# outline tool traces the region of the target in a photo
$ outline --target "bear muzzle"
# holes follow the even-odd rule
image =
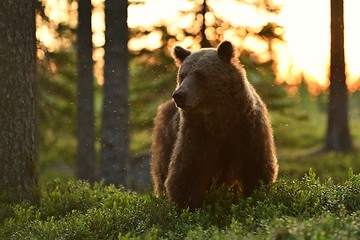
[[[176,90],[173,94],[172,97],[177,107],[182,109],[183,110],[189,110],[193,109],[196,105],[196,101],[190,97],[188,96],[187,92],[184,91],[179,89],[180,90]]]
[[[173,99],[175,103],[178,108],[187,108],[186,103],[186,93],[183,91],[175,91],[172,96]]]

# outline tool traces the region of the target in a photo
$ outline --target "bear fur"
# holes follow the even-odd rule
[[[234,48],[230,42],[224,41],[216,48],[206,48],[192,52],[177,45],[173,51],[173,56],[179,68],[177,79],[177,86],[172,99],[160,106],[156,115],[153,137],[151,169],[155,192],[157,196],[165,193],[168,200],[177,203],[180,208],[188,207],[192,210],[201,206],[206,193],[214,182],[239,189],[245,197],[251,194],[261,180],[266,185],[277,179],[278,167],[271,125],[267,116],[266,106],[247,79],[246,74],[237,57]]]

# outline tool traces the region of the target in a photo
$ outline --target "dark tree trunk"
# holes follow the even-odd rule
[[[90,182],[95,182],[95,161],[94,138],[95,140],[94,131],[94,85],[92,51],[93,47],[92,44],[91,13],[92,9],[91,0],[79,0],[78,17],[78,30],[77,34],[78,38],[78,80],[77,105],[78,109],[77,126],[77,136],[78,140],[77,153],[77,166],[76,173],[78,179],[87,180]]]
[[[106,25],[105,36],[106,40],[105,47],[105,60],[104,73],[105,79],[104,86],[104,96],[102,122],[101,137],[102,148],[101,155],[101,178],[104,179],[106,184],[113,183],[116,185],[126,185],[126,163],[128,152],[128,50],[127,46],[128,42],[127,11],[128,2],[124,0],[105,0],[105,17]]]
[[[37,158],[36,129],[36,104],[35,81],[35,55],[36,51],[35,30],[35,1],[11,0],[1,0],[0,5],[0,106],[1,111],[0,118],[0,201],[15,201],[26,200],[32,202],[37,202],[38,198],[37,181],[35,167],[35,163]]]
[[[343,0],[331,0],[331,52],[330,75],[330,91],[328,111],[328,125],[325,148],[329,151],[337,151],[342,152],[350,150],[352,147],[351,137],[349,132],[348,115],[348,92],[346,84],[344,53],[344,31],[343,8]]]
[[[200,32],[201,34],[201,40],[200,44],[202,48],[212,47],[211,46],[211,44],[207,38],[205,32],[207,28],[206,25],[205,16],[208,10],[207,4],[206,0],[203,0],[203,2],[201,12],[202,17],[203,15],[203,20]]]

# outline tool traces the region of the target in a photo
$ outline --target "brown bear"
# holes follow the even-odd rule
[[[214,182],[239,189],[244,196],[248,196],[255,188],[260,181],[266,184],[273,182],[277,178],[278,166],[273,138],[272,129],[267,114],[266,106],[247,79],[245,71],[239,62],[232,44],[225,40],[216,48],[206,48],[192,52],[179,46],[174,47],[173,56],[179,68],[177,79],[177,86],[172,99],[159,107],[155,122],[153,137],[151,170],[156,196],[165,192],[168,199],[183,208],[188,206],[191,210],[200,207],[206,193]]]

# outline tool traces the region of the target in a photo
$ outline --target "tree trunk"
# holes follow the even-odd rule
[[[126,185],[126,163],[128,152],[128,49],[127,45],[128,41],[127,12],[128,1],[123,0],[105,0],[105,17],[106,25],[105,36],[106,40],[105,47],[105,59],[104,74],[105,78],[104,85],[104,96],[102,122],[101,137],[102,148],[101,155],[101,178],[104,179],[106,184],[113,183],[116,185]]]
[[[328,125],[325,148],[329,151],[335,151],[344,152],[350,150],[352,147],[351,137],[349,132],[348,115],[348,92],[346,84],[344,53],[344,31],[343,8],[343,0],[331,0],[331,52],[330,75],[330,91],[328,111]]]
[[[206,36],[206,28],[207,30],[205,16],[208,11],[207,3],[206,1],[208,0],[203,0],[202,8],[201,10],[201,14],[203,18],[203,20],[200,32],[201,34],[201,40],[200,44],[202,48],[207,48],[212,47],[210,42],[209,41]]]
[[[35,74],[35,55],[36,51],[35,30],[35,1],[11,0],[1,0],[0,5],[0,78],[1,83],[0,92],[0,107],[1,111],[0,118],[0,201],[6,201],[17,202],[21,200],[29,201],[34,203],[38,201],[37,181],[35,167],[35,163],[37,158],[36,137],[36,111]]]
[[[91,0],[79,0],[78,17],[78,47],[78,80],[77,105],[78,109],[77,128],[77,136],[78,140],[77,153],[77,166],[76,173],[78,179],[87,180],[90,182],[95,182],[95,158],[94,141],[95,137],[94,128],[94,87],[93,68],[92,51],[93,47],[92,44],[91,13],[92,9]]]

